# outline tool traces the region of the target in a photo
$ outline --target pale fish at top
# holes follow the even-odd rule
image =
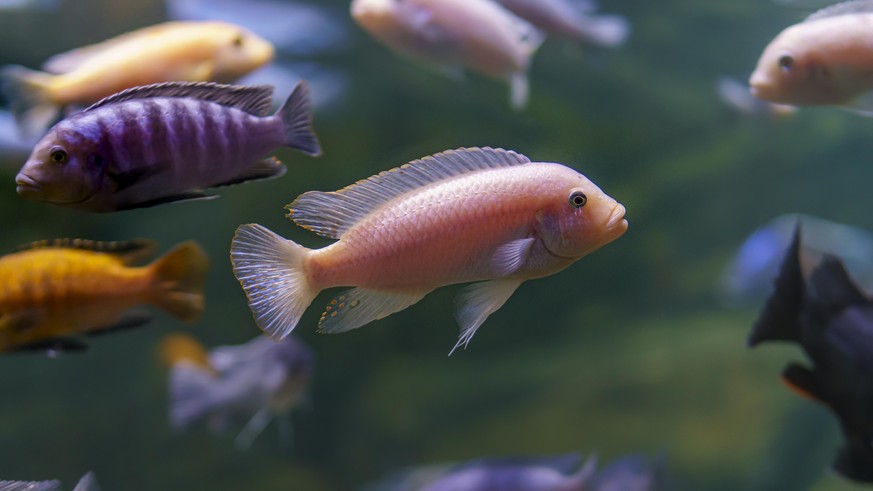
[[[592,12],[596,7],[593,2],[574,0],[496,0],[501,4],[515,14],[548,33],[580,41],[592,43],[607,47],[616,47],[622,45],[626,40],[630,31],[630,24],[625,17],[618,15],[595,14]]]
[[[749,81],[752,93],[759,98],[778,103],[796,105],[837,105],[861,113],[873,113],[873,0],[857,0],[840,3],[823,9],[811,15],[807,19],[784,30],[766,47]]]
[[[320,155],[321,149],[312,128],[307,88],[305,82],[299,82],[283,106],[272,116],[265,115],[271,104],[273,88],[269,86],[237,86],[208,83],[171,82],[134,88],[109,97],[55,125],[38,143],[16,178],[17,192],[24,197],[93,212],[108,212],[183,200],[215,197],[203,193],[204,188],[234,184],[251,180],[277,177],[284,174],[286,168],[274,158],[262,159],[267,154],[283,145],[313,156]]]
[[[492,0],[353,0],[350,12],[359,25],[380,41],[399,53],[434,65],[450,74],[457,74],[464,67],[495,78],[507,80],[510,84],[510,103],[515,108],[524,108],[528,98],[528,69],[533,55],[544,39],[544,35],[529,23],[511,13]]]
[[[249,342],[235,346],[221,346],[207,352],[196,340],[185,335],[175,334],[165,338],[161,344],[163,358],[170,368],[169,381],[170,420],[174,428],[183,429],[205,419],[211,431],[223,431],[241,419],[248,422],[235,440],[238,447],[247,448],[275,416],[285,415],[302,401],[315,363],[315,356],[307,345],[294,336],[275,342],[264,336],[259,336]]]
[[[318,250],[307,249],[256,224],[240,225],[230,247],[234,273],[246,293],[257,324],[271,337],[282,338],[291,332],[308,306],[321,290],[337,286],[355,286],[330,301],[318,324],[321,332],[333,333],[351,330],[409,307],[437,287],[457,283],[481,281],[464,289],[456,317],[463,330],[455,348],[467,344],[483,321],[501,306],[525,280],[551,275],[622,235],[627,230],[624,207],[575,170],[558,163],[535,162],[516,152],[485,147],[448,150],[379,174],[335,192],[306,192],[289,205],[289,216],[297,225],[338,241]]]
[[[175,81],[231,83],[273,59],[274,49],[270,43],[250,31],[229,22],[167,22],[133,31],[97,44],[87,46],[51,57],[43,66],[44,72],[33,71],[19,66],[7,66],[2,69],[3,87],[12,104],[12,108],[24,131],[29,134],[40,133],[56,119],[62,107],[70,105],[87,105],[128,88],[156,83]]]

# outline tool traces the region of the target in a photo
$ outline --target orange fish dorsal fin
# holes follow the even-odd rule
[[[873,1],[869,0],[849,0],[823,8],[813,13],[806,18],[803,22],[808,22],[826,18],[859,13],[873,13]]]
[[[131,88],[107,97],[84,110],[89,111],[112,104],[116,104],[132,100],[151,98],[191,98],[241,110],[256,116],[265,116],[272,105],[273,86],[267,85],[246,86],[238,85],[228,85],[209,82],[166,82]]]
[[[157,246],[156,242],[145,239],[135,239],[127,241],[117,241],[105,242],[74,238],[60,238],[33,242],[19,246],[14,252],[51,248],[84,250],[109,254],[116,256],[125,264],[131,265],[142,262],[153,254]]]
[[[522,165],[532,162],[529,158],[513,151],[486,147],[480,148],[473,147],[450,150],[416,160],[404,165],[378,174],[334,192],[309,191],[301,195],[285,208],[289,209],[288,217],[298,225],[326,237],[337,239],[347,230],[378,207],[398,197],[428,185],[457,176],[483,170]]]

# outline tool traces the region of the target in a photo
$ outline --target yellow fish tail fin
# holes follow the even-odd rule
[[[47,73],[32,70],[16,65],[11,65],[0,69],[0,87],[10,101],[11,109],[22,134],[28,136],[38,136],[45,132],[59,117],[61,108],[50,97],[50,89],[54,76]]]
[[[310,250],[280,236],[257,224],[245,224],[238,228],[231,245],[231,259],[234,274],[241,284],[246,294],[257,325],[269,336],[275,340],[283,339],[294,329],[306,309],[320,291],[312,286],[304,267]]]
[[[157,282],[158,288],[154,301],[160,307],[185,322],[193,322],[198,319],[204,309],[204,296],[203,291],[205,276],[208,266],[208,259],[203,249],[192,240],[178,245],[169,252],[150,265]]]

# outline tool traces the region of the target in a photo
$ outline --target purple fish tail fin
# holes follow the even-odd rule
[[[294,328],[319,291],[311,285],[303,265],[311,250],[281,237],[258,224],[245,224],[238,228],[231,244],[231,259],[234,274],[239,281],[246,294],[257,325],[268,335],[275,340],[285,338]]]
[[[180,362],[171,368],[169,378],[169,416],[171,424],[175,429],[183,429],[206,417],[215,405],[212,394],[212,386],[216,379],[210,373],[187,362]]]
[[[198,319],[204,309],[204,297],[203,290],[206,271],[208,267],[208,259],[204,251],[192,240],[179,245],[153,263],[150,267],[155,275],[158,288],[154,301],[157,305],[185,322],[193,322]]]
[[[28,69],[21,66],[11,65],[0,69],[0,87],[10,102],[12,112],[22,134],[29,137],[41,135],[59,118],[61,108],[50,99],[48,91],[53,75]]]
[[[285,146],[296,149],[308,155],[319,156],[322,152],[318,139],[312,127],[312,116],[307,84],[301,80],[292,92],[284,104],[277,112],[283,123],[285,135]]]

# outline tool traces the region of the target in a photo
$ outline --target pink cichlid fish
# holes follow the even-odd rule
[[[791,26],[783,31],[765,48],[749,81],[752,93],[758,98],[776,103],[796,105],[838,105],[857,112],[868,114],[873,113],[873,18],[873,0],[858,0],[840,3],[823,9],[809,16],[804,22]]]
[[[290,218],[300,226],[338,241],[324,248],[312,250],[285,239],[257,224],[240,225],[230,247],[233,271],[245,291],[257,324],[271,337],[279,339],[289,335],[319,291],[336,286],[355,286],[332,299],[319,321],[319,331],[329,333],[348,331],[407,308],[441,285],[479,281],[462,291],[456,317],[462,330],[455,348],[468,344],[478,327],[510,297],[525,280],[552,275],[622,235],[626,231],[625,208],[576,171],[561,164],[535,162],[516,152],[485,147],[451,150],[426,157],[333,192],[307,191],[288,206]]]

